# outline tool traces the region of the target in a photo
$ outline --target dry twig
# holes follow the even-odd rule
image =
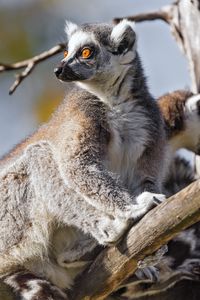
[[[37,64],[61,52],[65,49],[65,44],[59,44],[46,51],[29,59],[19,62],[11,64],[4,64],[0,63],[0,72],[1,72],[20,69],[25,68],[23,72],[19,74],[16,75],[16,79],[14,83],[11,87],[9,91],[10,96],[11,95],[21,83],[33,70]]]
[[[148,21],[161,20],[167,23],[170,23],[171,15],[171,6],[169,5],[170,6],[165,6],[161,9],[159,11],[155,11],[151,12],[138,14],[130,16],[122,17],[118,18],[114,18],[113,21],[116,24],[120,22],[121,20],[126,19],[130,21],[139,22]]]

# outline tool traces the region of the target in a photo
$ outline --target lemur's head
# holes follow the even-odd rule
[[[67,35],[67,41],[66,50],[64,54],[64,58],[59,66],[54,70],[57,77],[63,81],[75,81],[90,85],[98,83],[106,83],[111,77],[115,81],[121,74],[130,67],[134,60],[136,55],[136,35],[133,28],[134,24],[126,20],[124,20],[115,26],[107,24],[86,24],[79,26],[70,22],[66,22],[66,26],[65,30]]]

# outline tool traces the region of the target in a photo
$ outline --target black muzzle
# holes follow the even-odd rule
[[[65,63],[60,65],[54,69],[54,72],[58,79],[62,80],[63,81],[73,81],[80,80],[82,79],[80,75],[73,71],[72,68]]]

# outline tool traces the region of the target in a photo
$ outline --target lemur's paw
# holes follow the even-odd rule
[[[199,279],[200,275],[200,260],[199,258],[195,258],[193,259],[186,259],[182,265],[178,267],[179,272],[180,271],[184,271],[185,273],[185,271],[193,275],[198,277]]]
[[[66,268],[82,268],[86,266],[90,261],[91,257],[90,258],[90,254],[97,246],[97,242],[93,239],[90,236],[88,239],[78,240],[76,244],[75,242],[72,248],[63,249],[65,250],[59,254],[58,254],[56,259],[59,266]]]
[[[132,206],[132,218],[136,218],[141,217],[146,213],[152,208],[161,203],[166,199],[165,195],[148,192],[145,191],[138,196],[137,196],[136,200],[136,204]]]
[[[148,192],[144,192],[140,194],[136,199],[137,204],[141,206],[142,207],[148,207],[152,206],[157,205],[163,202],[166,198],[164,194],[159,194]]]
[[[128,221],[125,219],[117,218],[113,219],[104,216],[101,221],[97,221],[97,225],[96,229],[98,229],[94,232],[94,236],[101,245],[112,245],[118,242],[127,228],[128,226]]]
[[[149,267],[157,265],[160,263],[164,256],[167,252],[168,251],[168,247],[169,246],[165,245],[163,246],[159,249],[152,255],[150,255],[146,257],[142,260],[141,259],[138,263],[138,268],[143,269],[147,267]]]
[[[135,275],[136,275],[138,279],[143,280],[149,280],[153,282],[158,282],[159,278],[159,271],[156,267],[152,266],[150,267],[146,267],[142,269],[137,269],[136,273],[135,271]]]
[[[195,95],[189,98],[188,99],[186,102],[185,106],[186,108],[186,112],[190,114],[195,114],[199,116],[200,118],[200,94],[196,94],[198,95]]]

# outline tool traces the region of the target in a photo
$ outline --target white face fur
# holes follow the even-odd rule
[[[115,26],[104,24],[86,24],[79,26],[70,22],[66,22],[65,33],[66,31],[68,43],[66,47],[67,53],[66,57],[62,60],[61,64],[55,71],[58,78],[63,81],[75,81],[80,84],[86,89],[98,94],[98,90],[102,90],[102,85],[104,88],[113,86],[118,79],[119,83],[123,79],[127,72],[133,64],[136,56],[136,35],[134,29],[134,23],[124,20]]]

